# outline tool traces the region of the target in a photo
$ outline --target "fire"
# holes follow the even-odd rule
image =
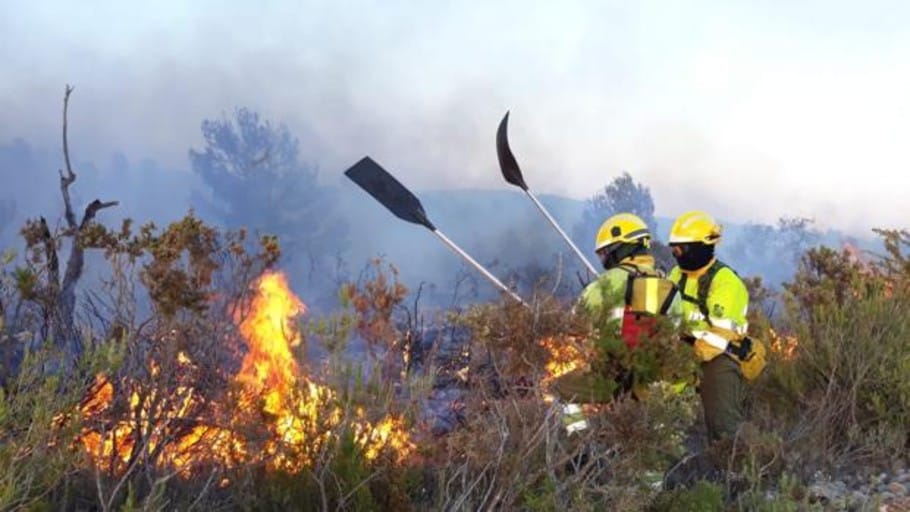
[[[590,355],[588,350],[582,344],[579,339],[573,336],[549,337],[539,340],[540,345],[548,351],[550,355],[549,359],[545,366],[546,374],[542,380],[543,384],[547,384],[564,375],[576,370],[589,368]]]
[[[136,384],[129,398],[130,415],[99,431],[86,431],[80,436],[79,441],[94,464],[109,467],[119,472],[126,470],[135,460],[136,442],[141,436],[148,452],[154,452],[161,446],[161,460],[175,467],[185,467],[205,452],[209,460],[215,460],[218,454],[232,453],[222,447],[233,441],[230,431],[199,423],[182,434],[176,424],[190,420],[189,411],[195,403],[194,388],[186,386],[178,386],[176,390],[166,396],[153,389],[145,390]],[[97,416],[110,410],[114,395],[114,386],[106,376],[98,375],[87,399],[82,403],[81,412],[84,417]],[[167,416],[164,411],[170,412],[171,420],[162,424],[155,424],[153,419]],[[150,373],[156,373],[157,365],[150,365]],[[167,442],[174,437],[178,438],[176,442]],[[219,450],[210,450],[216,446]]]
[[[770,330],[771,340],[771,350],[776,353],[780,354],[783,359],[788,361],[793,359],[796,354],[796,350],[798,346],[798,338],[793,335],[788,335],[783,337],[779,336],[777,332],[772,329]]]
[[[286,401],[296,383],[299,368],[290,349],[300,344],[300,335],[291,323],[297,316],[305,312],[305,306],[290,290],[283,275],[276,273],[267,273],[261,277],[258,283],[258,294],[254,297],[248,316],[238,315],[240,333],[249,343],[249,351],[243,360],[242,367],[236,378],[246,389],[256,394],[266,394],[265,411],[274,414],[286,409]]]
[[[314,455],[337,437],[342,429],[349,428],[367,460],[373,460],[388,452],[400,463],[415,449],[401,417],[387,416],[374,423],[367,420],[363,409],[357,408],[348,412],[330,388],[319,384],[302,372],[292,351],[302,343],[295,321],[307,308],[291,291],[284,275],[269,271],[256,281],[256,294],[235,320],[248,349],[233,380],[238,390],[227,404],[212,405],[201,415],[193,382],[168,392],[151,389],[138,382],[130,383],[129,411],[122,420],[98,429],[84,431],[78,441],[94,464],[123,473],[136,458],[137,449],[153,454],[160,445],[160,461],[189,476],[197,464],[217,464],[225,467],[263,463],[269,468],[295,472],[312,464]],[[79,410],[84,418],[94,418],[108,411],[113,401],[115,387],[105,375],[99,375]],[[176,354],[176,365],[189,368],[194,362],[182,351]],[[268,431],[267,439],[250,439],[248,433],[257,428]],[[149,373],[156,376],[160,366],[152,361],[149,366]],[[135,446],[138,441],[147,446]]]

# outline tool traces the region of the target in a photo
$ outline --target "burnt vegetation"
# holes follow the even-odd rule
[[[701,444],[699,405],[692,386],[680,393],[669,385],[693,374],[689,350],[666,329],[637,355],[591,330],[590,322],[572,312],[571,268],[512,268],[534,297],[529,310],[508,299],[464,304],[455,289],[450,307],[433,309],[420,302],[425,285],[400,282],[397,267],[381,260],[370,262],[356,278],[338,279],[333,312],[315,315],[290,294],[263,284],[289,255],[318,273],[332,267],[337,247],[326,232],[345,229],[326,204],[300,202],[301,211],[250,209],[251,203],[280,202],[286,193],[319,197],[314,171],[298,163],[297,144],[284,128],[276,129],[247,110],[203,126],[206,147],[190,153],[194,169],[218,198],[218,227],[191,213],[165,226],[107,221],[116,200],[93,200],[80,210],[70,195],[78,176],[70,164],[66,115],[72,87],[64,95],[63,147],[66,167],[58,174],[64,221],[29,220],[21,230],[25,254],[5,253],[0,272],[0,509],[57,510],[287,509],[338,510],[799,510],[814,506],[805,486],[817,472],[874,471],[908,462],[910,411],[910,255],[910,232],[878,229],[882,250],[869,258],[821,245],[808,220],[783,220],[777,227],[750,228],[778,241],[777,254],[792,255],[796,271],[773,290],[752,278],[751,334],[772,346],[769,366],[754,386],[751,420],[731,446],[703,450],[710,471],[680,477],[686,485],[658,485],[665,473]],[[569,365],[595,365],[609,353],[604,373],[633,365],[649,393],[645,401],[622,397],[589,410],[592,429],[567,438],[548,384]],[[637,211],[654,224],[650,194],[626,173],[596,196],[576,234],[586,240],[593,222],[619,209]],[[90,250],[101,284],[81,287]],[[256,345],[259,328],[284,344]],[[246,232],[247,214],[255,210],[255,237]],[[0,217],[9,220],[13,205],[0,202]]]

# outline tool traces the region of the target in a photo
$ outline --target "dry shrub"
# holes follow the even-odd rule
[[[245,316],[250,283],[279,257],[277,241],[267,236],[259,240],[258,247],[248,242],[244,232],[220,232],[190,214],[159,231],[149,224],[133,233],[128,222],[108,243],[106,253],[111,275],[100,291],[89,299],[85,321],[108,334],[94,343],[101,347],[114,342],[124,347],[123,357],[117,368],[106,368],[99,379],[111,390],[108,398],[88,395],[86,400],[98,402],[91,410],[85,409],[85,430],[78,440],[92,456],[92,482],[99,508],[159,504],[165,490],[171,503],[191,503],[206,493],[223,470],[212,466],[207,440],[236,427],[225,413],[236,400],[232,393],[232,378],[243,355],[236,323]],[[188,490],[177,482],[176,476],[199,478],[204,485]],[[255,432],[244,432],[246,438],[257,439]],[[198,435],[201,440],[186,444]],[[200,464],[181,462],[199,460]]]
[[[462,316],[451,319],[456,323],[465,325],[472,331],[472,377],[484,376],[495,380],[500,386],[519,384],[526,386],[531,382],[536,382],[541,377],[551,353],[539,342],[544,338],[563,335],[585,337],[591,330],[580,318],[570,313],[567,305],[552,297],[544,296],[530,308],[526,308],[514,301],[508,300],[498,303],[482,304],[470,307]]]
[[[666,318],[658,318],[653,335],[642,339],[636,350],[629,350],[618,334],[618,322],[609,318],[610,306],[608,302],[597,314],[589,315],[552,296],[540,295],[532,308],[525,308],[512,301],[474,306],[455,321],[467,325],[473,332],[471,374],[477,383],[485,379],[504,392],[520,392],[543,378],[554,355],[541,341],[549,339],[559,349],[561,344],[572,345],[573,351],[582,354],[582,369],[598,376],[597,381],[612,386],[621,376],[630,376],[632,386],[642,389],[655,382],[692,381],[697,367],[690,348],[680,341],[672,323]]]
[[[654,498],[661,475],[683,452],[683,435],[694,423],[699,405],[691,388],[681,394],[672,390],[669,382],[682,375],[690,378],[693,368],[688,350],[665,329],[653,339],[644,341],[639,354],[616,348],[611,353],[595,352],[605,363],[591,361],[598,371],[608,372],[612,367],[634,368],[648,388],[648,399],[640,402],[627,397],[587,408],[592,428],[568,438],[561,422],[561,405],[557,402],[548,402],[545,369],[553,355],[539,341],[547,337],[563,341],[568,336],[589,337],[594,347],[601,341],[590,329],[590,319],[571,313],[570,306],[552,298],[542,297],[530,311],[510,301],[475,306],[453,321],[467,323],[473,330],[470,394],[465,400],[465,425],[448,436],[443,452],[437,452],[432,462],[438,472],[429,509],[620,510],[641,510]]]
[[[791,468],[804,474],[819,468],[853,468],[885,464],[910,450],[910,437],[906,427],[910,422],[910,357],[906,342],[910,335],[910,268],[904,255],[908,239],[905,232],[878,231],[884,238],[886,253],[873,261],[863,262],[850,253],[821,248],[807,252],[793,281],[787,285],[788,314],[786,327],[798,342],[788,357],[775,353],[766,378],[759,384],[759,418],[767,429],[778,431],[786,444],[786,457]]]
[[[521,509],[526,510],[642,510],[655,498],[662,473],[683,453],[683,433],[695,419],[696,404],[691,393],[680,395],[665,385],[654,384],[649,401],[623,400],[588,410],[592,428],[569,437],[562,426],[559,403],[547,404],[537,396],[526,398],[472,394],[468,405],[467,424],[449,436],[435,462],[437,475],[430,508],[437,510]]]
[[[403,302],[409,290],[399,281],[397,268],[390,264],[384,266],[382,260],[375,259],[365,268],[357,282],[343,284],[340,291],[341,304],[346,310],[341,316],[334,319],[335,325],[350,325],[354,328],[346,330],[343,337],[348,338],[353,334],[358,335],[366,344],[371,358],[381,363],[377,369],[380,373],[379,377],[387,384],[405,377],[411,355],[412,348],[399,320]],[[340,343],[329,342],[326,346],[330,351],[337,352],[347,344],[347,340]]]

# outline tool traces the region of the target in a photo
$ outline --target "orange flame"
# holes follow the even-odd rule
[[[770,330],[771,342],[771,350],[776,353],[781,355],[783,360],[789,361],[795,358],[796,354],[796,350],[799,344],[798,339],[795,335],[789,335],[781,337],[777,332],[772,329]]]
[[[250,314],[245,318],[238,315],[240,333],[248,342],[249,351],[243,361],[241,370],[235,379],[255,395],[266,394],[265,411],[274,414],[286,409],[285,402],[295,384],[299,369],[290,349],[300,344],[300,336],[291,321],[305,311],[305,306],[290,290],[286,280],[282,274],[268,273],[260,278],[257,285],[259,292],[252,301]]]
[[[549,354],[548,360],[545,364],[545,373],[540,382],[541,386],[545,389],[557,379],[562,376],[577,370],[590,370],[591,352],[591,347],[585,345],[583,339],[578,337],[569,335],[570,336],[558,336],[542,338],[538,342]],[[544,401],[551,402],[556,398],[548,393],[544,393]]]
[[[545,365],[546,373],[542,380],[542,384],[547,384],[560,377],[576,370],[589,368],[589,352],[577,337],[571,336],[562,336],[560,337],[547,337],[539,340],[539,344],[549,352],[549,359]]]
[[[197,405],[193,386],[180,386],[164,398],[156,389],[147,390],[136,384],[130,396],[128,417],[100,431],[85,431],[78,440],[95,464],[123,472],[135,457],[137,440],[144,439],[149,453],[163,443],[161,462],[181,470],[188,477],[197,463],[215,463],[228,467],[243,463],[265,463],[274,470],[297,471],[312,463],[313,455],[335,437],[345,418],[345,411],[330,389],[314,382],[301,373],[292,349],[300,345],[301,336],[293,321],[307,309],[291,290],[284,275],[269,271],[258,279],[254,296],[246,313],[235,318],[248,350],[234,379],[241,391],[234,402],[204,418],[188,418]],[[358,408],[355,412],[351,429],[367,460],[372,460],[389,451],[400,463],[415,449],[401,417],[387,416],[374,425],[364,419],[364,411]],[[108,410],[114,397],[114,386],[107,377],[100,374],[80,410],[84,417],[92,417]],[[264,417],[270,436],[261,448],[252,449],[251,443],[241,432],[244,425],[261,424]],[[181,424],[177,420],[192,420],[193,427],[177,432],[168,423]],[[176,355],[178,365],[189,366],[193,362],[183,351]],[[213,418],[223,417],[225,427],[211,425]],[[155,376],[160,367],[152,362],[150,372]],[[159,422],[162,417],[172,421]]]

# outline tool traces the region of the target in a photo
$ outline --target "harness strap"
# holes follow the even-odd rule
[[[706,273],[698,278],[698,284],[697,297],[693,297],[685,293],[688,276],[683,272],[679,285],[679,291],[683,300],[696,304],[708,325],[713,326],[707,304],[707,297],[714,278],[718,272],[724,268],[730,268],[725,264],[717,259],[706,272]]]

